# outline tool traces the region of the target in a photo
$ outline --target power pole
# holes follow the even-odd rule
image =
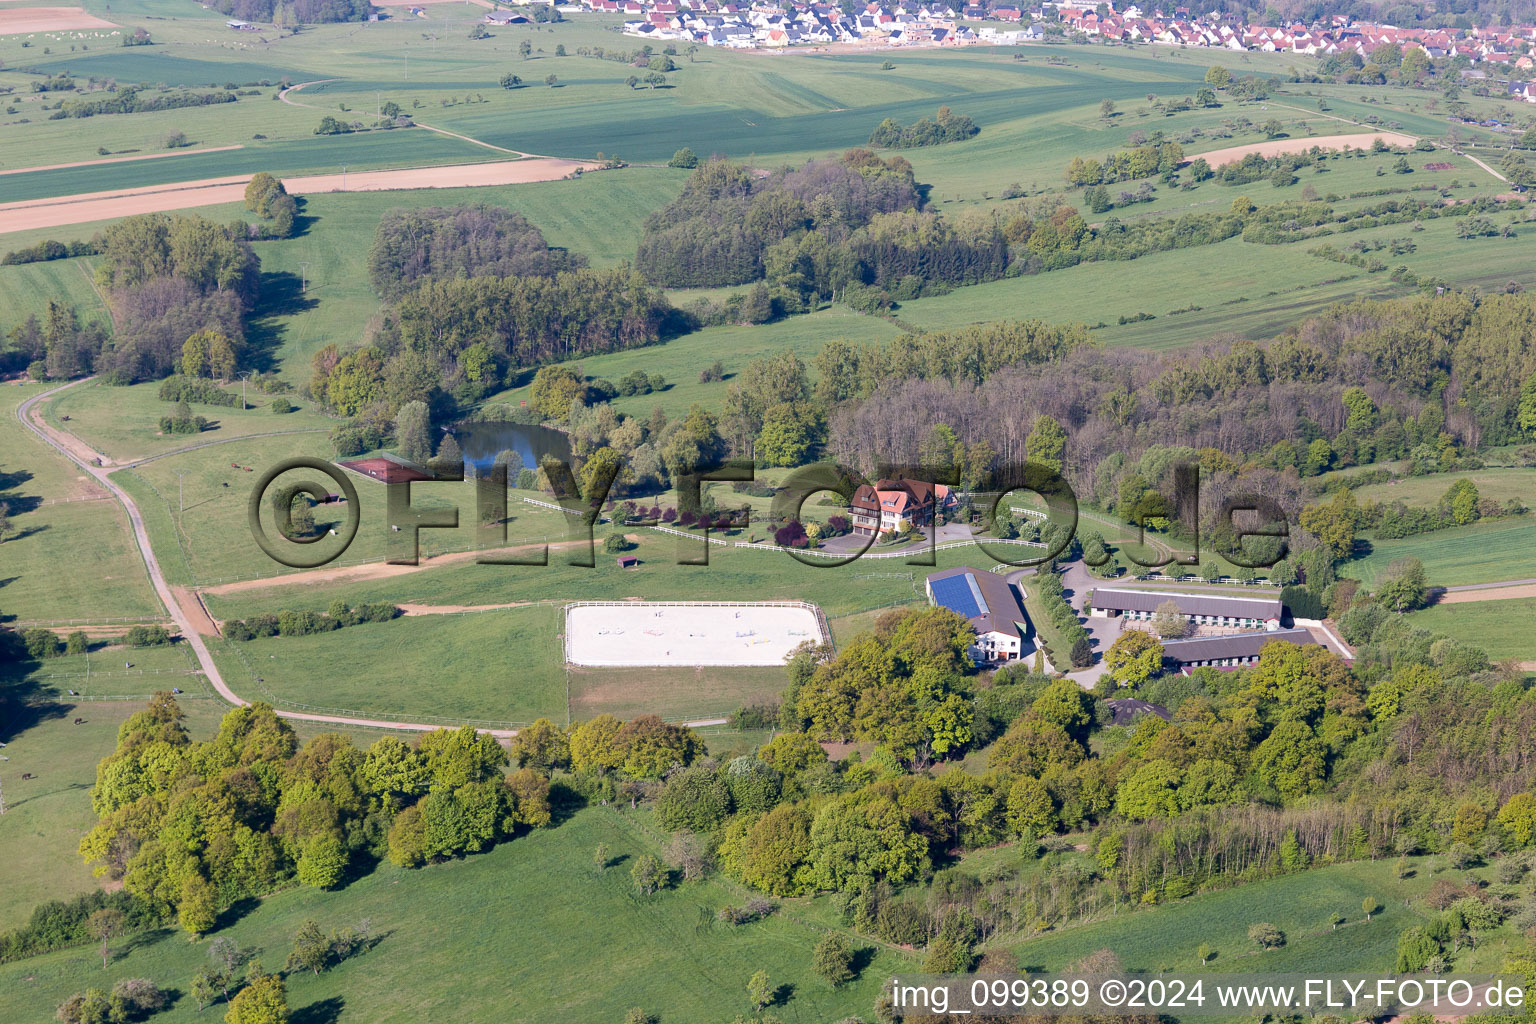
[[[248,409],[248,405],[246,399],[246,387],[251,371],[248,370],[239,372],[238,377],[242,384],[242,390],[241,403],[242,411]]]
[[[184,499],[183,478],[184,474],[178,471],[178,514],[184,513]]]
[[[307,266],[310,264],[306,261],[300,261],[301,271],[301,293],[307,293]]]
[[[343,164],[342,173],[341,191],[346,191],[346,176],[347,166]]]

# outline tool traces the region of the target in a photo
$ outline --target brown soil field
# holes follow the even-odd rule
[[[1536,597],[1536,585],[1528,584],[1515,586],[1448,592],[1440,594],[1434,603],[1438,605],[1445,604],[1471,603]]]
[[[102,28],[117,28],[116,24],[88,14],[80,7],[0,7],[0,35],[9,35]]]
[[[0,204],[0,233],[61,226],[123,217],[150,212],[164,212],[243,201],[248,174],[134,189],[118,190]],[[597,163],[543,157],[512,161],[290,177],[282,179],[288,193],[301,194],[502,185],[561,179],[578,170],[597,170]]]
[[[1340,149],[1347,145],[1356,148],[1368,148],[1378,137],[1390,146],[1414,146],[1418,140],[1414,137],[1392,132],[1366,132],[1355,134],[1278,139],[1260,143],[1230,147],[1202,153],[1189,154],[1190,158],[1201,157],[1213,168],[1240,161],[1250,153],[1257,153],[1267,158],[1291,153],[1307,152],[1315,146],[1327,149]]]

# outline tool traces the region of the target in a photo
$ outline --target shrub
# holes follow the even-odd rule
[[[294,407],[291,402],[285,398],[279,397],[274,399],[270,405],[270,409],[272,413],[281,415],[292,412]]]
[[[123,641],[128,646],[136,648],[167,646],[171,645],[172,639],[170,633],[162,626],[156,625],[150,626],[141,625],[130,628],[124,636]]]

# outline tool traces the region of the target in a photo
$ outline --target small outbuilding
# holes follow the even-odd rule
[[[638,568],[640,563],[638,557],[633,555],[619,555],[616,560],[618,567],[622,569],[629,569]]]

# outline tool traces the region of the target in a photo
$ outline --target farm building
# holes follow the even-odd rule
[[[1287,629],[1168,641],[1162,642],[1164,658],[1176,664],[1181,671],[1203,666],[1224,667],[1236,667],[1250,664],[1256,661],[1262,648],[1273,641],[1304,645],[1317,643],[1306,628]]]
[[[1172,591],[1101,588],[1094,588],[1091,597],[1091,615],[1110,616],[1120,615],[1132,620],[1150,620],[1160,605],[1172,599],[1190,624],[1234,627],[1247,629],[1278,628],[1283,608],[1277,597],[1246,597],[1212,594],[1196,594]]]
[[[948,608],[970,621],[977,631],[977,641],[970,651],[977,664],[1017,660],[1023,656],[1030,631],[1027,617],[1012,586],[995,574],[965,566],[930,574],[926,580],[926,591],[931,603]]]

